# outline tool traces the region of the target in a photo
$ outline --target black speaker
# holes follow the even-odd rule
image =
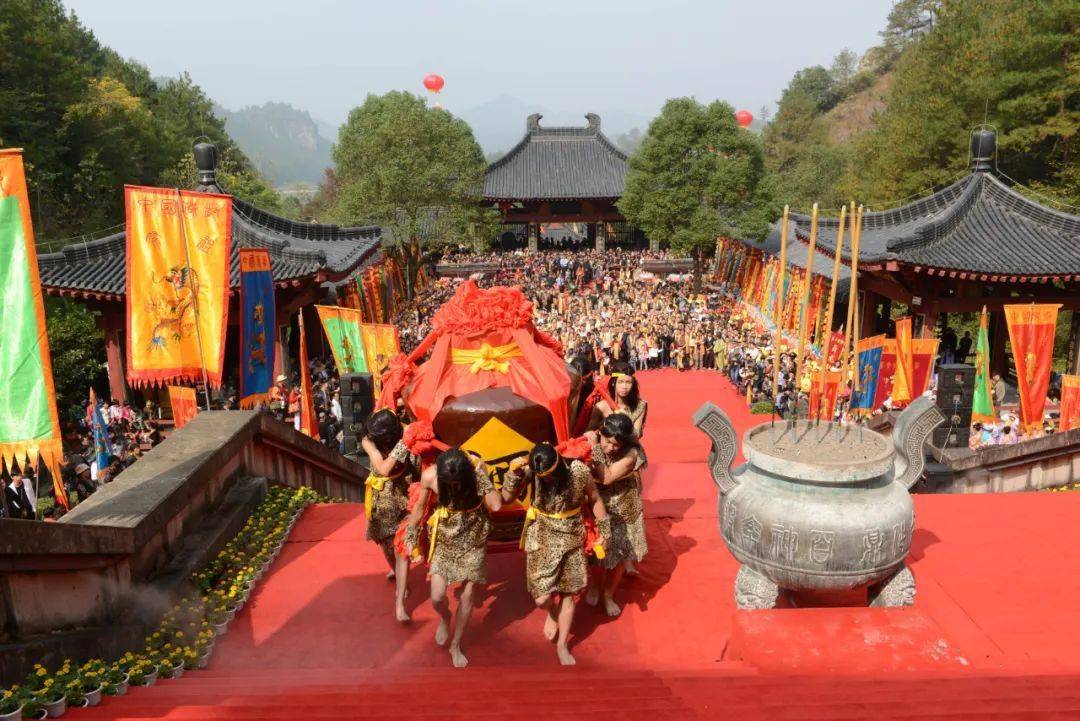
[[[345,439],[358,437],[364,433],[364,424],[374,409],[374,393],[371,373],[359,373],[342,375],[340,379],[340,400]],[[348,452],[348,444],[345,451]]]
[[[974,390],[975,368],[967,363],[941,364],[938,373],[937,395],[935,403],[945,417],[945,422],[933,432],[931,442],[936,447],[966,447],[969,441]]]
[[[970,427],[966,425],[962,426],[950,427],[948,422],[937,428],[932,432],[931,443],[935,448],[955,448],[966,447],[969,445],[970,433]]]

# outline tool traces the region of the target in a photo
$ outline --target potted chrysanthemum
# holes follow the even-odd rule
[[[123,659],[113,664],[106,669],[103,679],[104,683],[103,691],[105,695],[114,696],[121,696],[127,693],[129,685],[129,677],[123,666]],[[129,652],[124,658],[131,656]]]
[[[23,701],[24,696],[19,686],[17,685],[0,693],[0,721],[18,721],[22,719]]]

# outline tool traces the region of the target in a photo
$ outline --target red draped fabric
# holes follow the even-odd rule
[[[500,287],[481,289],[473,281],[466,281],[432,319],[433,331],[407,359],[397,359],[384,377],[384,393],[380,404],[392,407],[401,391],[408,386],[407,403],[414,416],[419,420],[431,423],[448,399],[493,387],[509,387],[512,392],[547,408],[551,414],[557,437],[561,442],[570,438],[568,399],[571,387],[570,377],[556,342],[536,329],[532,322],[533,304],[526,299],[519,288]],[[469,363],[453,363],[453,350],[475,351],[485,345],[497,347],[514,344],[520,354],[506,359],[507,371],[481,369],[476,371]],[[430,355],[426,361],[414,367],[415,363],[430,349]]]

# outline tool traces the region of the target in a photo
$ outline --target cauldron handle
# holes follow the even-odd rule
[[[900,413],[896,421],[892,436],[896,454],[894,461],[894,478],[906,488],[910,489],[922,474],[925,466],[924,444],[931,432],[945,420],[945,416],[929,398],[919,397]]]
[[[734,427],[726,414],[712,402],[705,402],[693,415],[693,424],[710,437],[712,444],[709,456],[709,465],[714,482],[719,486],[721,494],[726,496],[739,482],[731,475],[731,467],[736,451],[736,437]]]

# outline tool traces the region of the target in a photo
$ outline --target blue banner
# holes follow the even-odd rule
[[[859,389],[852,392],[851,409],[868,416],[874,409],[874,399],[877,387],[885,342],[885,335],[877,335],[859,342],[856,371],[859,375]]]
[[[240,271],[241,334],[239,387],[240,403],[241,408],[252,408],[265,401],[273,380],[276,346],[275,342],[276,325],[274,291],[269,252],[264,249],[245,249],[239,249]]]
[[[109,466],[110,458],[112,454],[111,445],[107,424],[103,416],[94,391],[91,387],[90,392],[90,401],[92,409],[91,416],[95,459],[99,476]]]

